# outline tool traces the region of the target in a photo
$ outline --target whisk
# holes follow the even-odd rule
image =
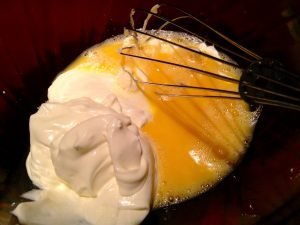
[[[163,4],[158,7],[168,7],[173,9],[182,15],[171,20],[158,14],[156,9],[151,11],[143,9],[133,9],[131,15],[138,11],[148,15],[147,20],[152,16],[165,23],[159,29],[171,24],[180,30],[201,40],[209,44],[214,46],[218,49],[236,59],[243,62],[246,66],[244,68],[231,61],[213,56],[204,52],[190,48],[179,43],[176,43],[153,33],[145,31],[145,29],[135,29],[132,17],[131,22],[132,28],[125,28],[135,36],[141,34],[187,50],[193,53],[198,54],[229,66],[241,69],[242,73],[240,79],[235,79],[216,73],[207,71],[177,63],[129,53],[124,49],[120,50],[120,54],[127,56],[155,62],[167,64],[195,71],[213,78],[238,84],[238,91],[232,91],[221,89],[198,86],[193,86],[180,84],[162,83],[158,83],[138,80],[133,78],[135,82],[151,85],[155,85],[176,88],[186,88],[204,90],[216,93],[212,95],[196,94],[185,94],[159,93],[161,95],[172,97],[210,98],[225,98],[243,100],[252,105],[267,105],[300,111],[300,76],[287,70],[278,61],[263,58],[255,53],[245,48],[194,16],[175,6]],[[229,48],[221,45],[190,30],[179,24],[177,20],[189,18],[190,19],[216,35],[226,41],[230,46]]]

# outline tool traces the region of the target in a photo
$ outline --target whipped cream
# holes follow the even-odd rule
[[[59,225],[132,225],[139,224],[148,213],[151,207],[154,188],[154,170],[155,164],[151,145],[145,136],[140,132],[140,128],[150,119],[150,111],[144,96],[136,91],[124,90],[121,86],[118,77],[110,74],[93,72],[79,69],[73,69],[59,75],[48,90],[48,102],[41,105],[37,113],[30,117],[30,136],[31,148],[26,164],[29,177],[39,189],[33,190],[24,194],[23,197],[32,201],[19,204],[13,212],[22,224]]]

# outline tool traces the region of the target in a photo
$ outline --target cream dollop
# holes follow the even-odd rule
[[[101,104],[88,98],[79,98],[65,102],[47,102],[41,105],[37,113],[30,117],[31,150],[27,160],[27,169],[29,176],[33,182],[41,190],[34,190],[23,195],[23,197],[34,201],[20,204],[13,212],[23,224],[60,225],[88,224],[95,225],[130,225],[139,224],[150,211],[154,184],[154,162],[150,144],[140,132],[138,126],[134,124],[129,116],[124,114],[116,96],[108,95]]]

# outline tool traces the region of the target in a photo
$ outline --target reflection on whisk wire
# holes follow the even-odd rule
[[[171,20],[167,19],[154,12],[141,9],[134,9],[134,11],[142,12],[157,18],[165,22],[161,28],[170,24],[191,35],[216,47],[225,53],[244,61],[248,63],[248,67],[243,68],[235,63],[224,59],[215,57],[199,50],[192,49],[186,46],[171,41],[149,32],[142,30],[138,30],[133,27],[126,30],[135,34],[145,35],[187,50],[192,52],[242,70],[242,74],[239,80],[185,65],[129,53],[127,47],[121,50],[120,54],[127,56],[160,63],[168,64],[172,66],[176,66],[195,71],[213,78],[238,84],[239,86],[238,92],[226,90],[195,86],[177,84],[159,83],[143,81],[133,78],[135,82],[150,85],[163,86],[177,88],[187,88],[191,89],[206,90],[217,94],[211,95],[185,94],[157,93],[159,95],[171,97],[189,97],[200,98],[200,97],[211,98],[242,99],[252,105],[270,105],[300,111],[300,76],[284,69],[281,64],[273,60],[264,59],[256,54],[240,45],[192,15],[174,6],[164,4],[160,6],[171,7],[184,15]],[[211,40],[199,35],[176,23],[176,19],[189,18],[203,26],[223,39],[232,46],[240,50],[244,55],[240,54],[233,50],[225,47]]]

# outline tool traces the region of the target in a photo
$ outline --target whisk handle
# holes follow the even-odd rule
[[[242,98],[247,102],[251,104],[257,104],[268,105],[291,109],[300,111],[300,76],[289,71],[283,68],[279,62],[272,60],[268,60],[264,59],[253,63],[244,71],[241,77],[239,87],[239,92]]]

